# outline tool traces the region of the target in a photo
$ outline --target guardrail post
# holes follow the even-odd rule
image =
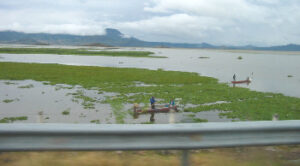
[[[189,151],[187,150],[183,150],[182,153],[181,166],[189,166]]]

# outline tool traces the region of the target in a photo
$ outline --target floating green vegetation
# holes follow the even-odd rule
[[[28,85],[20,86],[17,88],[33,88],[35,86],[31,84]]]
[[[11,123],[15,121],[20,121],[29,119],[26,117],[28,116],[23,116],[19,117],[6,117],[0,120],[0,123]]]
[[[62,115],[69,115],[70,114],[70,110],[72,109],[69,108],[65,110],[62,112]]]
[[[84,107],[84,109],[95,109],[95,104],[90,102],[83,102],[82,104]]]
[[[236,59],[241,60],[244,58],[242,56],[237,56],[239,57]]]
[[[158,58],[165,58],[167,57],[159,56],[152,56],[150,55],[154,53],[153,52],[141,51],[91,51],[84,49],[75,49],[57,48],[0,48],[0,53],[17,54],[49,54],[68,55],[77,55],[96,56],[110,56],[135,57],[139,57]]]
[[[56,86],[55,87],[55,91],[57,91],[63,89],[71,89],[75,88],[72,86],[68,86],[58,85]]]
[[[194,114],[190,114],[186,116],[194,118],[196,115]]]
[[[293,75],[288,75],[289,78],[293,77]]]
[[[201,56],[197,58],[201,59],[209,59],[211,57],[203,56]]]
[[[143,122],[140,124],[154,124],[154,122]]]
[[[290,97],[280,94],[257,92],[245,88],[235,87],[230,87],[224,83],[218,83],[217,79],[201,76],[196,73],[140,69],[126,68],[94,67],[82,66],[73,66],[53,64],[34,64],[18,63],[0,62],[0,79],[7,80],[25,80],[30,79],[38,81],[48,81],[52,84],[58,84],[79,85],[87,89],[94,87],[101,88],[101,92],[111,92],[119,94],[115,97],[107,97],[104,102],[111,104],[113,111],[118,123],[125,123],[122,120],[128,113],[122,110],[125,104],[131,104],[135,103],[144,104],[148,104],[150,96],[154,96],[158,99],[161,99],[160,103],[168,103],[171,98],[181,98],[181,104],[191,104],[194,106],[186,109],[187,112],[194,112],[216,110],[222,110],[222,116],[233,119],[248,120],[271,120],[273,115],[277,113],[280,120],[296,119],[300,119],[300,99],[295,97]],[[137,81],[150,85],[154,84],[158,86],[136,86]],[[229,103],[221,103],[210,105],[205,105],[205,103],[214,103],[218,101],[226,101]]]
[[[127,114],[128,113],[123,110],[124,105],[123,105],[125,101],[122,101],[122,98],[108,98],[105,102],[109,103],[112,108],[113,112],[115,116],[116,122],[121,124],[125,123],[124,118],[125,118]]]
[[[193,118],[193,120],[195,123],[199,123],[208,122],[208,120],[207,119]]]
[[[93,123],[100,124],[100,120],[92,120],[89,122]]]
[[[81,103],[81,104],[84,108],[85,109],[95,109],[95,102],[96,102],[98,101],[88,96],[84,95],[84,91],[82,90],[78,90],[74,93],[69,93],[65,95],[72,95],[73,97],[72,101],[78,103],[79,103],[79,100],[83,101]]]
[[[3,83],[6,85],[15,85],[16,83],[11,82],[7,81]]]
[[[5,103],[10,103],[14,101],[13,99],[6,99],[2,101]]]
[[[43,82],[43,85],[51,85],[51,83],[47,82]]]

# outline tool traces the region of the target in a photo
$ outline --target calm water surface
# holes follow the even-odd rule
[[[85,89],[80,86],[72,86],[60,84],[56,85],[48,85],[47,82],[39,82],[31,80],[14,81],[8,80],[0,80],[0,87],[1,91],[0,96],[0,119],[7,117],[17,117],[26,116],[28,119],[24,121],[16,121],[13,123],[22,123],[26,122],[33,123],[90,123],[95,122],[105,124],[116,123],[114,114],[110,105],[101,102],[108,98],[119,95],[116,93],[112,93],[102,92],[99,94],[97,89]],[[171,114],[165,113],[155,114],[155,123],[169,123],[171,115],[173,118],[175,123],[189,123],[193,122],[193,118],[197,118],[206,119],[211,122],[226,121],[231,121],[232,119],[223,118],[219,117],[220,111],[208,111],[204,112],[194,113],[188,112],[178,112]],[[124,121],[126,123],[146,123],[150,122],[150,114],[139,115],[136,119],[130,114],[128,110],[132,110],[133,112],[132,104],[125,104],[124,109],[120,110],[126,114]],[[86,97],[94,98],[93,108],[84,108],[83,101],[81,98],[76,98],[75,94],[79,92]],[[65,115],[62,113],[67,110],[70,114]]]
[[[237,74],[237,80],[243,80],[252,74],[253,82],[249,85],[238,85],[255,90],[265,92],[283,93],[284,94],[290,96],[300,97],[300,52],[291,54],[288,52],[283,52],[279,53],[273,52],[230,51],[222,50],[188,49],[164,48],[120,48],[123,50],[150,51],[154,52],[156,56],[166,56],[169,58],[142,58],[120,57],[96,56],[83,56],[61,55],[50,55],[28,54],[24,55],[14,54],[0,54],[0,61],[5,62],[23,62],[46,63],[54,63],[72,65],[99,66],[112,67],[127,67],[153,69],[155,70],[161,68],[165,70],[182,71],[195,72],[205,76],[215,77],[221,82],[229,83],[232,79],[233,74]],[[119,49],[113,49],[114,51],[118,51]],[[241,61],[237,58],[241,56]],[[289,74],[293,77],[288,77]]]
[[[192,49],[154,48],[118,48],[111,51],[125,50],[136,51],[150,51],[154,52],[156,56],[165,56],[169,58],[140,58],[120,57],[98,56],[86,56],[35,54],[0,54],[0,62],[56,63],[58,64],[91,66],[122,67],[154,69],[152,70],[160,69],[178,71],[196,72],[203,76],[208,76],[216,78],[221,82],[227,83],[231,86],[230,82],[234,73],[237,75],[237,80],[243,80],[250,75],[253,80],[251,84],[247,85],[237,85],[258,91],[280,93],[290,96],[300,97],[300,52],[292,54],[288,52],[259,52]],[[91,121],[96,120],[101,123],[116,123],[110,104],[100,103],[106,97],[117,95],[108,93],[98,94],[98,90],[87,90],[79,86],[68,88],[68,85],[56,85],[54,86],[30,80],[20,81],[10,81],[0,80],[0,119],[7,117],[28,116],[27,122],[72,123],[91,123]],[[193,118],[206,119],[211,122],[226,121],[237,120],[235,119],[220,118],[218,110],[195,113],[182,112],[171,114],[155,114],[155,123],[169,123],[171,116],[175,119],[175,123],[193,122]],[[83,101],[74,102],[74,96],[68,94],[77,92],[78,90],[83,91],[85,95],[95,99],[95,108],[91,109],[85,109],[81,103]],[[150,115],[141,115],[136,120],[129,114],[124,119],[125,123],[148,123],[150,119]],[[128,111],[133,107],[130,105],[125,105],[124,111]],[[67,115],[61,114],[65,110],[69,110],[71,114]],[[19,88],[28,85],[33,85],[33,87],[27,88]],[[14,101],[7,103],[3,101],[8,99]],[[241,61],[237,58],[241,56]],[[25,121],[16,121],[16,123]],[[95,48],[91,48],[96,52]]]

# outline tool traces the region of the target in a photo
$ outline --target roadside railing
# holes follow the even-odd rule
[[[48,123],[34,124],[0,124],[0,151],[40,151],[63,150],[155,150],[166,150],[170,149],[183,150],[183,165],[188,165],[188,150],[193,149],[227,147],[252,146],[280,145],[293,144],[300,144],[300,120],[290,120],[288,121],[266,121],[244,122],[198,123],[172,124],[79,124],[52,124]]]

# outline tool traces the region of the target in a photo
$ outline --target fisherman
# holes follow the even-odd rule
[[[154,97],[153,95],[150,99],[151,109],[155,109],[155,102],[156,102]]]
[[[233,78],[233,80],[236,81],[236,75],[234,73]]]
[[[171,107],[174,107],[175,105],[175,100],[173,99],[171,99],[169,103],[170,108]]]
[[[151,109],[155,109],[155,102],[156,102],[154,97],[153,95],[150,99]],[[155,114],[152,110],[150,118],[150,122],[154,122],[155,121],[154,116]]]

